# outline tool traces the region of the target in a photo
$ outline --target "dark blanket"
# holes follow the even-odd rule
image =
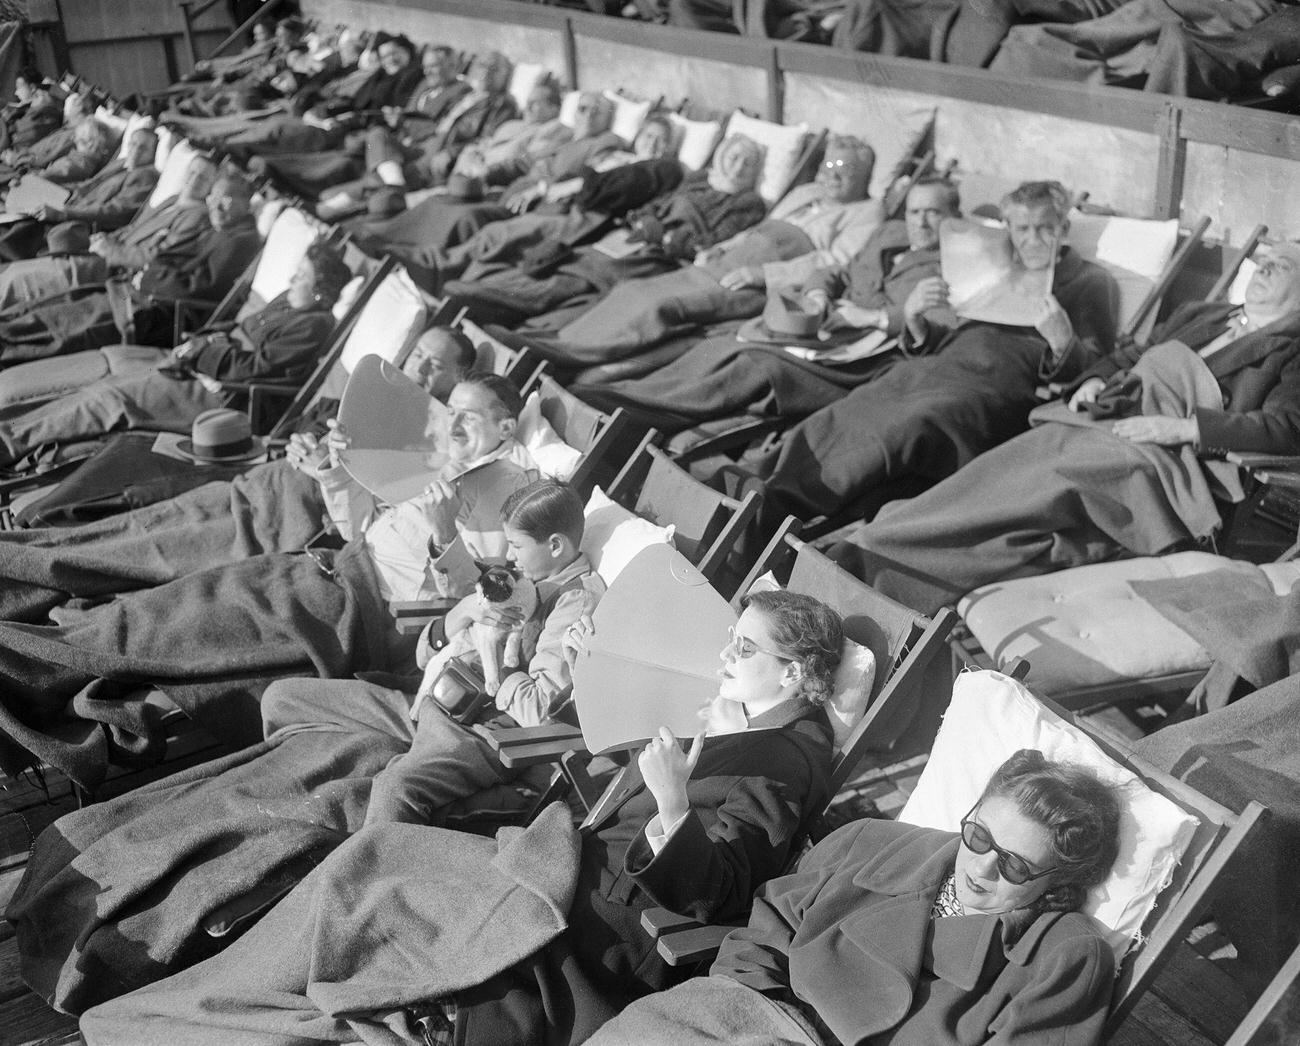
[[[1214,902],[1214,915],[1236,946],[1244,971],[1262,988],[1294,949],[1300,936],[1300,827],[1300,674],[1292,674],[1228,706],[1160,730],[1135,745],[1134,754],[1165,770],[1238,813],[1253,799],[1268,807],[1269,816],[1251,844],[1226,872],[1224,889]],[[1197,579],[1211,595],[1219,591],[1213,580],[1203,575]],[[1293,631],[1291,668],[1296,669]],[[1295,597],[1291,598],[1291,616],[1295,622]]]
[[[282,460],[257,467],[232,482],[211,482],[171,499],[80,526],[0,531],[0,621],[45,624],[49,610],[72,599],[97,601],[122,593],[167,584],[191,573],[269,553],[299,551],[321,530],[325,512],[317,483]],[[130,476],[118,474],[118,487],[129,483]],[[192,466],[190,471],[202,477],[203,470]]]
[[[410,655],[395,638],[365,546],[358,540],[337,555],[329,576],[307,555],[269,554],[193,573],[166,584],[130,592],[85,609],[67,605],[54,613],[55,625],[0,623],[0,768],[12,773],[43,760],[90,787],[100,781],[117,747],[158,748],[159,724],[132,698],[143,687],[157,687],[201,725],[227,744],[244,745],[261,737],[257,701],[270,681],[289,674],[339,678],[360,670],[389,668]]]

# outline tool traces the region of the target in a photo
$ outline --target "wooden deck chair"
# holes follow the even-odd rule
[[[452,325],[460,329],[475,345],[478,353],[475,366],[476,370],[487,370],[508,378],[521,389],[529,388],[546,368],[548,363],[529,347],[512,348],[487,333],[483,328],[466,318],[463,311],[452,320]]]
[[[1300,1024],[1300,947],[1297,947],[1249,1011],[1224,1046],[1287,1046],[1292,1043]]]
[[[1020,747],[1037,747],[1049,756],[1087,765],[1121,789],[1126,821],[1116,873],[1091,893],[1085,908],[1111,930],[1111,941],[1121,959],[1106,1034],[1113,1034],[1205,911],[1220,875],[1253,834],[1266,810],[1252,801],[1239,816],[1169,775],[1141,761],[1058,708],[1035,698],[1020,682],[998,673],[972,672],[960,677],[928,764],[898,820],[955,831],[995,767]],[[679,943],[686,962],[702,958],[674,935],[660,938],[660,953],[676,954]]]

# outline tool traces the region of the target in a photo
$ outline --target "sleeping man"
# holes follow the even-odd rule
[[[1042,412],[1041,424],[1001,446],[991,449],[921,496],[889,506],[877,519],[859,527],[831,550],[839,562],[880,589],[927,613],[983,584],[1007,578],[1035,575],[1129,554],[1152,555],[1204,541],[1222,526],[1217,501],[1240,499],[1235,467],[1222,460],[1227,451],[1300,454],[1300,244],[1274,243],[1248,285],[1243,306],[1196,302],[1182,307],[1154,332],[1145,348],[1128,342],[1084,372],[1066,391],[1067,401]]]

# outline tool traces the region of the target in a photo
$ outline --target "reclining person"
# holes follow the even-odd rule
[[[206,199],[218,174],[216,164],[208,157],[198,156],[189,164],[180,192],[154,207],[145,206],[130,223],[114,232],[97,233],[91,238],[89,252],[67,259],[35,258],[13,262],[0,268],[0,310],[26,302],[18,316],[25,316],[30,303],[88,284],[103,283],[112,273],[133,273],[144,268],[155,256],[191,250],[201,235],[210,228]],[[19,357],[12,350],[19,336],[11,331],[4,333],[0,359],[7,363]]]
[[[247,60],[228,64],[216,72],[212,82],[196,84],[193,90],[179,98],[173,97],[171,105],[179,111],[201,116],[214,116],[257,108],[274,79],[289,68],[290,56],[300,49],[306,26],[299,17],[291,16],[279,20],[276,24],[270,49],[258,55],[255,50],[247,56]]]
[[[768,882],[757,898],[747,926],[729,933],[707,978],[697,978],[664,994],[640,999],[588,1040],[590,1046],[701,1045],[719,1042],[801,1043],[890,1041],[946,1046],[994,1042],[1049,1042],[1063,1046],[1097,1046],[1113,991],[1115,959],[1103,925],[1079,911],[1089,888],[1106,879],[1119,851],[1119,795],[1086,769],[1048,761],[1038,751],[1021,749],[996,769],[976,807],[962,820],[960,834],[867,818],[845,825],[820,842],[801,860],[797,872]]]
[[[228,482],[209,481],[176,496],[82,525],[0,531],[0,620],[38,624],[47,620],[53,608],[77,599],[102,600],[113,595],[164,584],[189,574],[267,553],[299,551],[319,534],[327,509],[317,470],[326,461],[325,424],[313,417],[288,439],[287,458],[257,466]],[[474,367],[475,348],[464,335],[447,327],[436,327],[424,333],[402,363],[403,373],[443,403]],[[103,371],[88,375],[87,382],[115,372],[119,365],[113,346],[103,350]],[[311,414],[332,419],[339,401],[323,399]],[[128,498],[132,477],[123,477],[124,501]]]
[[[842,565],[900,600],[928,612],[984,584],[1008,578],[1035,575],[1128,554],[1150,555],[1207,541],[1222,525],[1215,496],[1240,498],[1235,468],[1222,460],[1227,451],[1300,454],[1300,244],[1274,243],[1248,285],[1244,306],[1195,303],[1181,307],[1151,337],[1146,348],[1127,343],[1087,370],[1067,390],[1069,411],[1044,412],[1042,423],[1000,447],[991,449],[921,496],[889,506],[878,518],[850,533],[831,553]]]
[[[843,641],[839,617],[810,597],[780,592],[752,596],[725,648],[717,704],[731,705],[743,730],[696,739],[688,755],[666,729],[633,762],[622,799],[576,839],[565,807],[551,807],[538,824],[561,835],[559,850],[528,834],[507,861],[528,887],[540,885],[532,869],[546,869],[542,908],[570,930],[538,936],[526,909],[501,902],[492,844],[460,832],[401,824],[373,824],[348,841],[223,955],[83,1017],[89,1042],[117,1042],[116,1016],[139,1007],[138,1024],[173,1042],[229,1042],[227,991],[240,996],[243,1023],[274,1041],[293,1019],[295,1040],[368,1038],[388,1005],[357,996],[346,1019],[314,1015],[300,961],[307,953],[293,938],[309,922],[325,938],[345,940],[358,972],[385,963],[384,981],[398,1007],[425,1002],[420,1012],[455,1021],[460,1042],[502,1045],[580,1041],[629,997],[665,985],[674,977],[638,924],[642,910],[655,904],[702,917],[732,918],[748,909],[754,888],[780,870],[826,799],[831,734],[820,706],[829,690]],[[303,795],[330,789],[331,810],[312,803],[328,821],[315,829],[308,860],[292,866],[298,876],[358,826],[369,786],[366,770],[347,765],[348,778],[303,773],[307,758],[351,748],[354,763],[376,768],[407,745],[389,727],[348,717],[354,706],[334,703],[328,710],[333,720],[304,728],[268,723],[272,749],[249,762],[142,812],[139,822],[112,831],[136,810],[100,808],[68,829],[107,858],[108,897],[135,896],[131,911],[97,908],[84,875],[78,888],[58,827],[43,839],[20,914],[20,947],[26,956],[45,948],[40,990],[52,988],[60,965],[66,972],[59,1004],[73,1011],[167,972],[140,968],[142,941],[180,897],[201,915],[237,889],[266,883],[275,868],[262,859],[263,847],[199,851],[197,836],[227,825],[252,845],[259,824],[284,839],[290,819],[303,822]],[[365,933],[300,908],[346,882],[375,884],[376,894],[360,903],[367,912],[403,913]],[[139,860],[127,865],[124,841],[145,831],[182,857],[207,861],[166,889]],[[190,799],[218,791],[229,800],[219,824],[200,816]],[[466,852],[460,888],[440,874],[445,856]],[[153,942],[148,952],[175,969],[193,959]],[[178,1011],[199,993],[213,997],[203,1017]],[[257,977],[248,992],[228,980],[231,968]],[[83,932],[120,920],[121,934]],[[370,866],[358,880],[358,859]],[[126,976],[96,976],[109,968]]]
[[[1114,345],[1119,291],[1112,276],[1065,247],[1070,199],[1063,187],[1054,182],[1025,182],[1001,202],[1014,254],[1029,271],[1054,267],[1052,287],[1034,327],[1009,326],[980,321],[966,321],[952,328],[928,321],[929,311],[947,302],[946,284],[924,284],[923,301],[906,335],[925,356],[904,360],[788,430],[779,449],[756,462],[763,481],[765,526],[774,526],[789,513],[805,519],[842,512],[884,484],[902,479],[932,483],[955,472],[980,453],[1026,429],[1038,383],[1047,380],[1069,381]]]
[[[45,244],[45,235],[50,227],[68,221],[80,222],[93,231],[112,231],[129,223],[146,203],[160,176],[154,164],[158,136],[152,129],[140,128],[133,132],[123,157],[110,161],[94,176],[77,185],[62,206],[41,205],[30,218],[11,223],[0,232],[0,260],[12,261],[33,258]]]
[[[48,372],[59,373],[59,363],[45,358],[89,350],[118,341],[119,336],[147,345],[170,346],[173,339],[170,298],[215,304],[230,291],[261,248],[261,239],[251,212],[252,186],[239,174],[226,174],[215,180],[204,201],[207,219],[198,235],[171,246],[164,242],[144,256],[143,265],[128,278],[111,278],[102,292],[87,288],[78,291],[73,302],[62,296],[29,306],[17,317],[0,321],[0,331],[9,344],[0,358],[34,360],[48,365]]]
[[[627,144],[610,130],[614,114],[613,101],[595,92],[585,92],[578,98],[573,131],[566,141],[541,150],[528,161],[526,169],[512,178],[519,166],[512,161],[490,162],[486,151],[492,147],[492,140],[468,146],[460,152],[452,171],[466,187],[462,194],[435,194],[417,205],[402,226],[405,238],[415,234],[424,253],[453,247],[490,223],[508,218],[525,206],[534,187],[580,175],[584,168],[597,163],[604,155],[623,150]],[[352,227],[359,243],[365,247],[395,249],[388,235],[376,236],[376,224],[363,221]],[[388,180],[399,186],[406,180],[392,154],[382,143],[375,153],[379,158],[377,172],[393,171]],[[488,186],[508,181],[497,200],[478,203]],[[547,116],[550,104],[541,108],[534,118]],[[520,132],[527,130],[527,123],[515,127]],[[511,126],[505,123],[497,134]]]
[[[846,390],[874,377],[900,359],[894,352],[849,364],[829,366],[794,357],[779,346],[756,345],[745,340],[733,327],[730,332],[713,334],[649,376],[604,384],[574,385],[571,391],[602,409],[622,407],[662,431],[672,431],[705,421],[744,412],[789,418],[803,417],[840,398]],[[904,221],[883,224],[847,265],[817,271],[801,284],[802,302],[823,315],[822,330],[882,331],[897,340],[905,324],[925,308],[928,287],[939,278],[939,221],[960,214],[957,189],[942,178],[921,179],[908,193]]]
[[[144,351],[112,353],[119,373],[68,388],[69,380],[103,366],[104,358],[96,349],[61,359],[36,361],[14,378],[9,370],[0,375],[11,396],[33,391],[36,381],[47,382],[40,393],[49,398],[37,405],[11,407],[0,424],[0,465],[14,467],[32,455],[40,461],[62,444],[92,439],[126,429],[187,432],[197,416],[224,403],[221,382],[258,380],[291,382],[305,378],[334,326],[331,308],[352,274],[333,249],[319,245],[310,248],[286,291],[242,323],[201,333],[168,351],[140,347]]]
[[[33,169],[33,173],[46,180],[58,184],[69,185],[81,182],[95,175],[110,159],[115,144],[108,128],[93,117],[86,117],[77,124],[73,132],[73,148],[43,166]]]
[[[732,135],[719,145],[710,168],[684,179],[677,189],[626,215],[631,242],[638,245],[632,253],[614,259],[595,246],[580,247],[550,275],[533,275],[519,268],[484,275],[480,278],[449,281],[443,288],[444,293],[467,302],[505,310],[527,318],[551,311],[582,297],[603,293],[622,281],[661,274],[695,258],[697,253],[752,226],[762,218],[766,206],[755,188],[762,166],[762,148],[744,135]]]
[[[20,153],[31,148],[38,142],[58,129],[62,122],[62,107],[53,97],[43,75],[33,66],[20,68],[15,78],[14,91],[15,101],[0,111],[0,150],[13,149]]]
[[[793,188],[760,223],[696,255],[695,265],[658,276],[619,284],[608,295],[545,340],[549,351],[577,365],[594,365],[629,356],[668,337],[686,335],[713,323],[756,316],[762,309],[765,291],[799,286],[818,269],[845,264],[862,249],[884,218],[880,203],[867,197],[875,156],[869,145],[854,136],[831,137],[814,182]]]
[[[78,126],[85,120],[94,118],[94,105],[89,93],[72,93],[63,102],[63,122],[61,127],[52,131],[27,149],[7,149],[0,153],[0,181],[9,182],[29,171],[41,170],[72,152],[76,146],[75,137]]]
[[[86,608],[60,608],[53,624],[0,623],[0,768],[11,773],[44,760],[85,782],[102,775],[108,755],[100,720],[113,722],[115,730],[152,738],[151,714],[124,701],[138,686],[157,686],[216,736],[248,743],[258,735],[256,700],[270,680],[295,673],[337,679],[358,671],[399,669],[409,661],[412,643],[395,635],[385,601],[467,594],[477,576],[472,558],[504,562],[506,546],[499,511],[509,494],[536,476],[514,460],[521,451],[513,438],[521,400],[507,380],[487,375],[468,378],[451,392],[450,460],[422,495],[382,510],[334,468],[321,474],[326,497],[348,543],[336,554],[314,549],[311,555],[266,554],[193,573],[159,586],[132,591]]]

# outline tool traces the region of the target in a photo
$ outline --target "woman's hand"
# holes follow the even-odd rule
[[[1104,379],[1097,376],[1086,380],[1078,387],[1068,402],[1068,409],[1074,412],[1082,411],[1085,405],[1095,402],[1106,383]]]
[[[668,728],[664,726],[638,757],[638,764],[646,784],[657,803],[661,829],[667,830],[689,811],[686,783],[699,760],[704,740],[704,732],[695,735],[689,752],[683,753],[677,739]]]

